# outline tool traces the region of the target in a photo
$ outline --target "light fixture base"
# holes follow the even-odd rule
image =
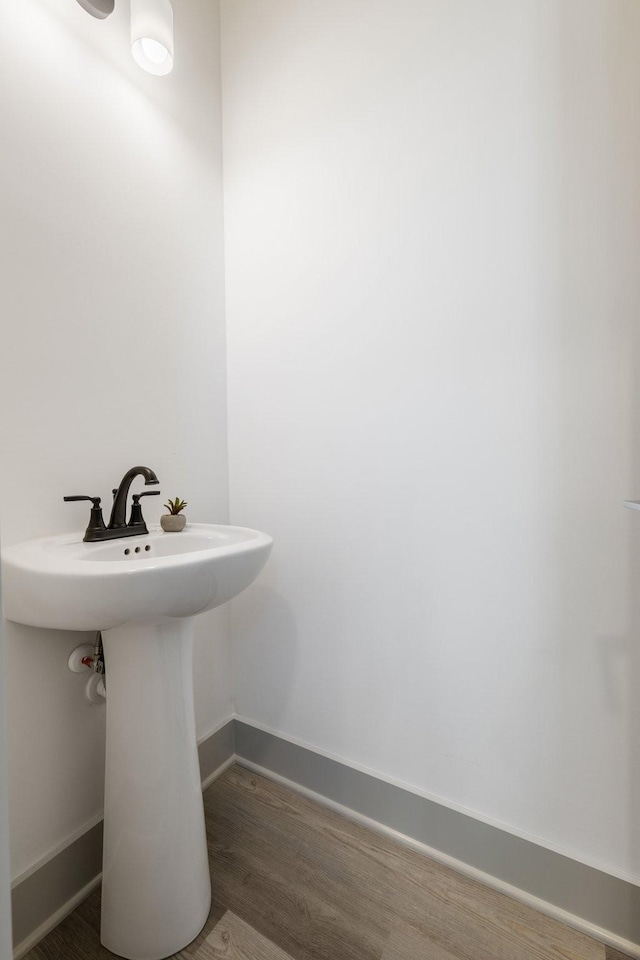
[[[83,9],[93,16],[100,19],[105,19],[113,12],[115,4],[115,0],[77,0],[77,1]]]
[[[173,28],[173,12],[170,0],[131,0],[131,34],[132,54],[138,65],[148,72],[157,76],[166,75],[172,70],[174,45]]]

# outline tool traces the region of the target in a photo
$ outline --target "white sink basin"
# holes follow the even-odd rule
[[[3,610],[6,618],[34,627],[102,631],[106,670],[107,714],[101,942],[115,954],[133,960],[159,960],[178,952],[195,938],[209,916],[211,893],[193,704],[193,616],[228,601],[252,583],[270,554],[272,538],[257,531],[239,527],[191,524],[180,534],[154,530],[148,535],[84,544],[81,534],[45,538],[10,547],[2,554]]]
[[[241,592],[255,579],[269,555],[273,540],[265,534],[245,528],[219,525],[191,524],[181,533],[166,533],[159,529],[145,536],[124,538],[101,543],[84,543],[80,533],[29,541],[9,548],[3,554],[3,590],[4,612],[8,619],[32,626],[56,629],[91,630],[114,628],[131,621],[190,616],[215,607]]]

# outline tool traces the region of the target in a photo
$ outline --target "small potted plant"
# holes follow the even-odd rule
[[[166,532],[178,532],[183,530],[186,524],[186,517],[181,511],[187,506],[187,502],[176,497],[173,501],[170,499],[163,505],[168,509],[169,513],[162,515],[160,519],[162,529]]]

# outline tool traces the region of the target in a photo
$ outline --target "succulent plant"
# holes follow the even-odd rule
[[[164,505],[168,510],[170,515],[177,515],[187,506],[187,502],[177,497],[172,501],[170,498]]]

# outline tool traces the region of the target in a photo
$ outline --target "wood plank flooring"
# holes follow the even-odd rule
[[[341,960],[629,960],[587,937],[433,861],[236,765],[231,768],[204,794],[214,901],[208,922],[198,938],[177,955],[176,960]],[[109,960],[114,956],[99,943],[100,897],[98,890],[26,956],[25,960]]]
[[[243,921],[228,910],[195,954],[194,960],[293,960],[289,956]]]

